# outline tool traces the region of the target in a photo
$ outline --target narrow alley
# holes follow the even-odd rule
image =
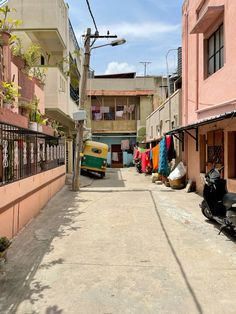
[[[157,313],[164,314],[181,313],[235,313],[236,283],[231,277],[235,272],[236,260],[235,241],[225,234],[218,235],[218,226],[206,222],[198,207],[201,197],[194,193],[187,194],[183,189],[179,191],[151,183],[151,176],[139,175],[133,167],[121,169],[108,169],[106,177],[102,180],[94,178],[85,178],[87,183],[79,192],[71,192],[68,185],[58,193],[39,214],[37,218],[30,222],[14,240],[9,252],[7,263],[0,266],[0,313],[47,314],[75,313],[80,314]]]

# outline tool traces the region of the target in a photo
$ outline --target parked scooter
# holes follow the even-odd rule
[[[226,180],[221,178],[220,174],[223,169],[223,167],[219,169],[214,168],[209,171],[205,176],[205,183],[203,193],[203,200],[200,205],[203,215],[210,220],[214,220],[221,225],[220,229],[219,234],[225,229],[229,229],[235,233],[236,229],[236,193],[227,193]]]

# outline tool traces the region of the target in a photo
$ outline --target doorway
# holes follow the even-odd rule
[[[111,167],[114,168],[123,168],[123,153],[121,149],[121,145],[120,145],[115,144],[111,145]]]
[[[207,171],[208,171],[213,168],[213,163],[215,163],[215,167],[218,168],[222,167],[224,164],[224,134],[223,130],[219,130],[215,131],[211,131],[207,133]]]

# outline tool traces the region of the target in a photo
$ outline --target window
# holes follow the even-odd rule
[[[138,98],[130,97],[105,97],[101,98],[97,97],[93,97],[95,98],[92,98],[92,104],[91,108],[92,114],[92,120],[98,121],[103,120],[135,120],[137,116],[137,110]]]
[[[208,75],[211,75],[223,67],[224,63],[224,32],[223,23],[209,38],[207,41],[208,43]]]
[[[45,65],[45,59],[43,55],[41,55],[41,65]]]
[[[151,126],[151,138],[153,138],[153,126]]]
[[[60,76],[60,90],[61,92],[65,92],[65,83],[64,79]]]
[[[102,152],[102,150],[97,148],[92,148],[92,152],[96,154],[101,154]]]

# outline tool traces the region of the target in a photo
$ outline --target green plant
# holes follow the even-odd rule
[[[9,43],[11,50],[11,51],[14,56],[19,56],[23,58],[21,59],[25,59],[23,57],[22,45],[22,42],[20,38],[16,35],[15,34],[11,34],[10,41],[9,39]]]
[[[39,102],[40,101],[35,95],[33,99],[30,103],[28,103],[27,107],[29,111],[29,117],[31,122],[37,122],[38,119],[41,114],[38,108]]]
[[[14,12],[17,10],[13,8],[11,8],[7,5],[0,8],[0,31],[10,32],[14,29],[18,27],[22,24],[22,22],[21,20],[9,18],[8,15],[9,13]]]
[[[30,69],[29,74],[30,76],[35,78],[39,80],[42,84],[45,84],[46,74],[46,70],[48,69],[38,67],[34,67]]]
[[[15,98],[20,96],[19,89],[21,88],[13,83],[15,82],[7,82],[3,81],[1,84],[1,93],[3,97],[3,102],[6,103],[10,104],[14,107]]]
[[[5,251],[10,245],[11,244],[10,240],[6,237],[0,237],[0,253]]]
[[[31,44],[25,52],[24,51],[23,57],[25,61],[27,66],[30,68],[35,66],[39,64],[39,59],[41,55],[42,50],[40,45],[36,44]]]
[[[31,122],[37,122],[37,123],[42,125],[46,125],[48,119],[43,116],[38,108],[38,106],[40,101],[35,95],[33,99],[31,102],[27,103],[23,103],[19,106],[29,112],[29,118]]]
[[[146,127],[141,127],[138,131],[137,141],[141,143],[142,142],[146,140]]]
[[[65,134],[63,127],[64,126],[61,126],[59,122],[55,120],[51,121],[51,126],[54,130],[54,132],[55,136],[59,136],[63,137]]]

